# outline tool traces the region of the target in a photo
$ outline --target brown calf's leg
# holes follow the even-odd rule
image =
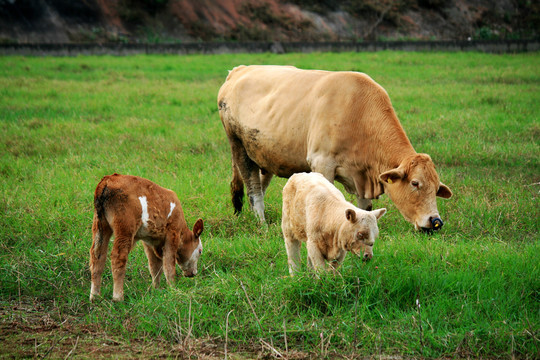
[[[112,230],[104,218],[100,224],[95,214],[92,227],[93,236],[92,245],[90,251],[90,262],[91,282],[90,301],[93,301],[96,297],[100,295],[101,289],[102,274],[104,270],[106,260],[109,241],[112,235]]]
[[[121,228],[115,228],[115,239],[111,255],[111,263],[113,278],[113,301],[123,301],[124,297],[124,291],[123,291],[127,260],[128,256],[133,244],[133,232],[127,232]]]
[[[300,261],[301,242],[297,240],[294,236],[291,231],[288,230],[288,223],[284,217],[283,222],[283,233],[286,250],[288,261],[289,272],[291,276],[298,272],[300,266],[301,260]]]
[[[158,287],[160,282],[160,278],[163,271],[163,262],[156,254],[153,247],[143,242],[143,246],[148,260],[148,264],[151,276],[152,276],[152,283],[154,288]]]
[[[180,237],[178,232],[174,231],[169,231],[166,236],[165,244],[163,250],[163,269],[167,282],[171,287],[174,286],[174,280],[176,273],[176,255],[178,248],[180,244]]]

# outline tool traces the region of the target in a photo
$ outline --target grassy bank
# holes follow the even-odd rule
[[[540,333],[539,204],[539,189],[540,89],[539,54],[491,55],[472,53],[383,53],[255,55],[38,58],[0,57],[0,296],[2,332],[8,355],[66,357],[100,353],[106,340],[129,355],[136,343],[145,348],[160,344],[162,357],[201,355],[215,357],[281,356],[290,358],[387,356],[428,357],[538,358]],[[362,71],[370,75],[387,90],[399,117],[416,151],[431,154],[443,182],[452,188],[455,197],[437,202],[446,226],[433,237],[414,232],[385,195],[373,207],[388,207],[389,213],[380,220],[380,236],[374,248],[374,259],[367,264],[347,256],[339,276],[328,275],[316,280],[307,273],[290,279],[281,232],[281,191],[286,179],[274,179],[267,192],[267,226],[260,226],[250,211],[234,217],[229,197],[230,150],[217,113],[216,95],[229,70],[240,64],[289,64],[304,68]],[[205,220],[204,249],[197,278],[179,278],[175,288],[152,289],[142,246],[136,246],[128,262],[124,304],[112,304],[112,278],[109,264],[104,275],[103,300],[94,305],[88,302],[90,283],[88,264],[94,189],[102,176],[115,172],[143,176],[177,192],[191,226],[199,216]]]

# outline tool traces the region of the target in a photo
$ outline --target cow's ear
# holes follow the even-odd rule
[[[345,213],[347,220],[353,223],[356,222],[357,217],[356,214],[355,210],[351,209],[347,209]]]
[[[377,218],[375,219],[380,219],[386,212],[387,211],[386,208],[382,208],[371,211],[371,213]]]
[[[452,196],[452,192],[449,187],[445,185],[442,183],[440,183],[440,185],[436,195],[439,197],[445,198],[447,199],[451,197]]]
[[[395,181],[403,179],[405,177],[405,173],[401,169],[397,168],[385,172],[381,174],[380,175],[379,177],[381,181],[391,184]]]
[[[198,219],[195,224],[193,228],[193,233],[196,238],[198,238],[201,234],[202,233],[204,228],[202,219]]]

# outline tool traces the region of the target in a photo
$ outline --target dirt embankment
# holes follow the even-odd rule
[[[242,41],[309,41],[370,40],[460,40],[470,38],[484,39],[495,38],[530,38],[540,35],[540,3],[506,0],[339,0],[334,1],[320,0],[90,0],[81,1],[61,0],[0,0],[0,42],[16,42],[21,43],[38,42],[55,43],[100,42],[142,42],[146,43],[231,40]]]

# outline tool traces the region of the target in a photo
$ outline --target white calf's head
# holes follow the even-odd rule
[[[363,258],[363,260],[370,260],[373,255],[373,247],[376,239],[379,233],[377,222],[378,219],[386,213],[386,209],[383,208],[371,211],[367,211],[350,208],[352,209],[347,209],[344,215],[346,219],[342,224],[339,233],[339,241],[343,249],[353,252],[356,255]]]
[[[176,260],[183,272],[184,276],[189,277],[194,277],[197,273],[197,265],[203,249],[202,243],[200,236],[203,230],[203,223],[202,219],[198,219],[193,228],[193,232],[188,230],[186,234],[183,235],[183,244],[178,249]]]

